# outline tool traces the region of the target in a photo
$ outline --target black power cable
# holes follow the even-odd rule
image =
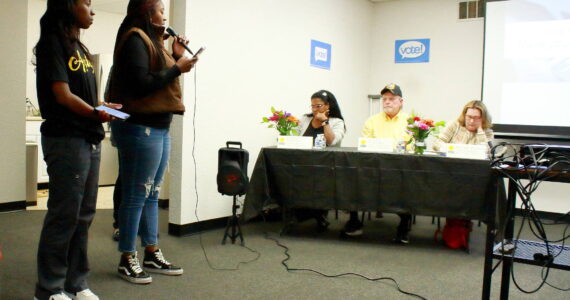
[[[321,276],[328,278],[336,278],[341,277],[352,276],[362,278],[371,281],[375,282],[380,281],[390,281],[394,283],[397,290],[401,293],[420,299],[427,300],[427,298],[420,296],[420,295],[405,291],[401,289],[398,283],[394,278],[390,277],[386,277],[370,278],[366,276],[356,273],[350,272],[332,275],[325,274],[321,272],[312,269],[304,268],[290,268],[287,262],[291,259],[288,247],[284,245],[275,238],[270,237],[266,231],[264,234],[265,238],[274,242],[278,246],[284,249],[284,253],[286,258],[281,261],[281,263],[285,268],[289,272],[307,272],[314,273]]]

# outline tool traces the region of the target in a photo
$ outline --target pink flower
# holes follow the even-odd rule
[[[427,124],[423,123],[419,123],[419,126],[418,126],[420,130],[428,130],[429,128],[429,126]]]

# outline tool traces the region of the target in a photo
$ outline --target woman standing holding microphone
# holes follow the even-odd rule
[[[183,38],[176,38],[172,45],[172,53],[168,53],[164,45],[164,38],[165,23],[163,2],[159,0],[129,0],[127,14],[118,31],[114,54],[114,63],[109,95],[111,99],[123,104],[123,110],[132,116],[125,121],[114,121],[111,125],[120,155],[120,170],[122,186],[122,202],[119,209],[119,228],[120,232],[119,249],[121,256],[118,268],[119,276],[132,283],[143,284],[152,283],[152,278],[145,271],[171,275],[182,275],[183,269],[167,262],[158,246],[158,196],[170,155],[170,140],[169,129],[174,114],[183,114],[185,109],[182,103],[179,76],[191,70],[198,59],[185,57],[183,44],[189,43]],[[140,234],[144,252],[143,269],[138,261],[136,247],[137,233]]]

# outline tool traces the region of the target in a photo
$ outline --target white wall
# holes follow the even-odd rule
[[[191,40],[190,47],[196,51],[201,45],[207,47],[199,62],[197,72],[196,159],[198,167],[199,219],[203,220],[227,216],[231,213],[231,198],[217,193],[216,178],[218,149],[224,146],[227,140],[241,141],[250,154],[249,172],[251,173],[260,148],[264,146],[275,145],[277,132],[260,123],[262,116],[268,116],[271,105],[289,111],[298,116],[310,112],[310,95],[321,89],[328,89],[337,97],[347,124],[348,132],[343,142],[343,146],[355,146],[363,122],[368,114],[367,91],[369,80],[370,44],[373,4],[366,0],[319,0],[307,1],[297,0],[279,1],[257,0],[238,1],[228,0],[192,0],[187,2],[187,7],[180,1],[174,1],[174,11],[185,11],[187,22],[173,23],[186,28],[177,30],[187,33]],[[173,129],[173,149],[171,163],[171,201],[170,222],[176,224],[195,223],[194,208],[196,202],[192,156],[192,118],[194,99],[193,75],[184,75],[184,92],[187,112],[183,120],[178,119]],[[330,71],[310,67],[309,62],[311,38],[332,44],[332,63]],[[184,18],[182,14],[172,18]],[[179,187],[180,193],[173,193]]]
[[[26,38],[27,18],[27,2],[19,0],[3,0],[0,12],[0,36],[4,42],[0,50],[0,67],[2,79],[0,83],[0,102],[2,106],[0,113],[0,134],[3,143],[0,149],[0,203],[26,201],[25,180],[26,161],[25,138],[25,107],[26,85],[26,69],[25,65],[27,44]]]
[[[401,0],[375,4],[373,32],[371,72],[369,92],[377,94],[387,83],[394,82],[401,86],[404,98],[405,111],[410,112],[414,110],[420,115],[434,119],[447,121],[456,118],[464,104],[470,100],[480,99],[481,87],[483,43],[483,19],[464,21],[458,21],[458,0]],[[394,64],[395,40],[414,39],[429,38],[431,46],[429,63]]]

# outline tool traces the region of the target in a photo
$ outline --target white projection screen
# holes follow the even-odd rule
[[[543,137],[549,139],[570,140],[570,0],[508,0],[486,2],[485,37],[482,97],[491,114],[496,132],[512,133],[523,138]]]

